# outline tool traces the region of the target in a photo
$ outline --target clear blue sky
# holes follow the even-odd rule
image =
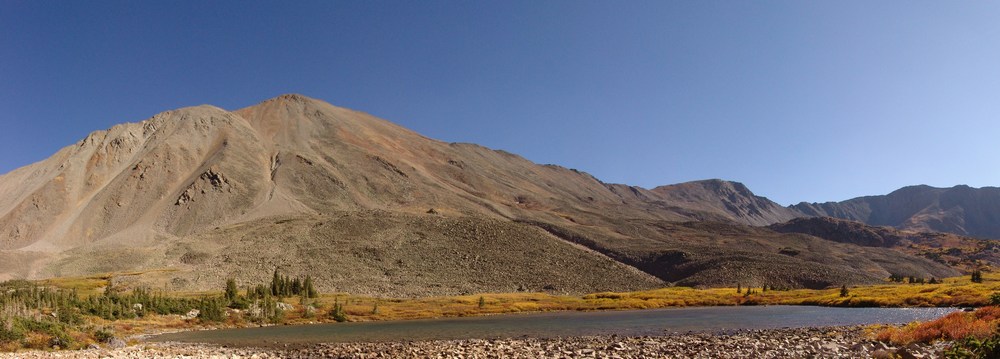
[[[886,192],[911,184],[993,186],[1000,183],[1000,2],[884,1],[320,1],[20,1],[0,0],[0,173],[41,160],[93,132],[119,123],[140,121],[164,110],[207,103],[234,110],[283,93],[300,93],[346,107],[369,112],[439,140],[476,143],[517,153],[539,163],[553,163],[586,171],[603,180],[647,187],[706,178],[733,179],[780,203],[837,200]]]

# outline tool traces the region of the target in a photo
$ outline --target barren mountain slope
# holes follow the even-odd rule
[[[773,224],[768,228],[783,233],[802,233],[833,241],[864,246],[893,248],[903,252],[933,260],[969,272],[985,265],[996,266],[1000,265],[1000,241],[966,237],[948,233],[901,230],[890,227],[872,226],[859,222],[828,217],[813,217],[809,218],[797,218],[784,223]],[[895,273],[902,275],[911,275],[906,273]]]
[[[371,295],[415,296],[452,295],[487,292],[546,291],[562,293],[581,293],[611,290],[637,290],[663,286],[663,281],[601,255],[558,239],[537,228],[502,220],[479,217],[447,217],[431,214],[410,214],[379,211],[356,211],[304,216],[283,216],[254,220],[151,246],[139,247],[81,247],[49,267],[54,275],[113,271],[124,267],[169,268],[173,271],[147,273],[137,277],[119,276],[120,283],[135,281],[151,284],[156,288],[214,290],[225,277],[236,277],[241,283],[266,282],[276,267],[287,273],[312,275],[321,290]],[[95,262],[94,256],[105,260]]]
[[[902,188],[887,195],[861,197],[841,202],[813,203],[802,203],[789,207],[808,216],[826,216],[858,221],[877,226],[889,226],[908,230],[945,232],[974,237],[1000,239],[1000,188],[993,187],[975,188],[967,186],[957,186],[949,188],[938,188],[927,186],[912,186]]]
[[[604,183],[585,173],[551,165],[538,165],[516,155],[475,145],[439,142],[363,113],[337,107],[299,95],[285,95],[235,112],[204,105],[166,112],[144,121],[97,132],[46,160],[0,176],[0,260],[0,278],[58,276],[165,269],[132,279],[180,289],[214,289],[226,275],[242,280],[258,279],[277,267],[292,274],[313,274],[322,289],[345,289],[365,293],[406,295],[523,289],[573,292],[649,288],[667,281],[703,285],[730,285],[736,277],[800,287],[874,281],[902,264],[922,273],[943,274],[950,269],[890,250],[843,245],[806,236],[792,236],[745,226],[783,221],[791,212],[735,183],[713,180],[651,189]],[[807,254],[790,256],[786,246]]]
[[[959,272],[945,265],[890,249],[866,247],[835,242],[804,234],[781,234],[766,228],[715,222],[675,222],[640,220],[621,220],[606,228],[539,225],[559,237],[595,248],[624,263],[632,265],[667,281],[681,285],[708,286],[762,285],[766,284],[783,288],[821,288],[848,283],[878,283],[893,273],[911,273],[928,277],[958,276]]]
[[[74,145],[64,149],[51,158],[0,177],[0,248],[30,250],[53,253],[102,240],[124,240],[132,244],[149,239],[153,232],[175,235],[183,235],[233,220],[260,197],[266,177],[267,158],[263,156],[254,130],[240,117],[214,107],[201,106],[162,113],[142,123],[118,125],[107,131],[96,132]]]

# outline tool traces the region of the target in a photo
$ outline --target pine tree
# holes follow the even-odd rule
[[[298,295],[302,293],[302,285],[301,280],[297,277],[292,280],[290,295]]]
[[[273,273],[272,280],[270,284],[271,288],[271,295],[276,296],[280,296],[280,289],[282,288],[281,277],[276,268]]]
[[[237,286],[235,281],[232,277],[226,280],[225,295],[225,299],[230,303],[235,302],[238,295],[237,290]]]
[[[307,275],[303,285],[304,287],[305,292],[305,296],[309,298],[315,298],[318,296],[313,284],[311,277]]]

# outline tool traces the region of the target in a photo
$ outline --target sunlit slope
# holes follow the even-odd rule
[[[790,212],[737,183],[714,180],[649,189],[604,183],[584,172],[553,165],[539,165],[513,154],[472,144],[447,143],[430,139],[385,120],[299,95],[284,95],[241,110],[229,111],[206,105],[165,112],[139,123],[125,124],[94,133],[43,161],[0,176],[0,260],[0,278],[65,276],[169,268],[177,270],[126,279],[179,289],[215,288],[224,277],[259,278],[278,268],[299,275],[312,274],[324,290],[341,288],[363,293],[446,294],[481,291],[538,290],[577,292],[642,289],[672,283],[699,285],[731,285],[744,280],[794,287],[873,282],[899,269],[925,276],[955,274],[947,267],[893,251],[840,244],[808,236],[787,235],[749,226],[790,219]]]

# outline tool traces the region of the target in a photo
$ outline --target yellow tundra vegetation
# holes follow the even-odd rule
[[[555,295],[543,293],[497,293],[405,299],[368,297],[334,293],[326,294],[313,298],[295,296],[283,298],[280,312],[264,319],[253,319],[247,316],[257,303],[240,310],[225,310],[213,319],[176,314],[160,315],[145,310],[146,315],[129,315],[116,317],[89,313],[82,309],[79,323],[57,323],[45,330],[35,330],[31,318],[43,317],[57,308],[42,307],[22,314],[15,313],[0,317],[6,323],[21,323],[22,332],[10,333],[17,340],[0,340],[0,351],[34,347],[46,338],[59,337],[73,345],[63,347],[79,347],[102,340],[103,333],[111,333],[118,337],[127,337],[132,334],[150,333],[197,328],[244,327],[264,324],[330,322],[338,320],[369,321],[471,316],[530,312],[620,310],[699,306],[758,305],[809,305],[858,307],[979,306],[990,304],[991,296],[1000,291],[1000,275],[986,274],[981,283],[972,283],[969,277],[948,278],[937,284],[889,284],[826,289],[768,290],[761,288],[705,288],[673,287],[637,292],[604,292],[581,295]],[[37,288],[56,288],[70,290],[88,303],[104,297],[111,275],[80,278],[62,278],[35,282]],[[226,305],[221,291],[170,293],[146,291],[147,295],[161,297],[178,305],[199,306]],[[901,331],[883,334],[901,342],[908,332]],[[115,288],[123,293],[129,293],[121,288]],[[100,308],[88,305],[84,308]]]
[[[696,306],[763,305],[806,305],[860,307],[913,307],[982,306],[988,304],[990,295],[1000,290],[1000,275],[987,274],[982,283],[972,283],[967,276],[946,279],[937,284],[891,284],[849,287],[845,296],[841,296],[841,288],[822,289],[768,290],[761,288],[742,288],[739,294],[736,288],[716,288],[698,289],[686,287],[673,287],[637,292],[605,292],[576,296],[564,296],[541,293],[508,293],[410,299],[390,299],[352,296],[344,294],[328,294],[316,299],[314,305],[321,309],[330,308],[336,303],[342,303],[350,321],[358,321],[408,319],[569,310],[582,311],[643,309]],[[288,312],[287,320],[296,322],[301,319]],[[747,289],[752,289],[754,294],[746,295]],[[297,300],[290,300],[289,304],[298,304]]]

